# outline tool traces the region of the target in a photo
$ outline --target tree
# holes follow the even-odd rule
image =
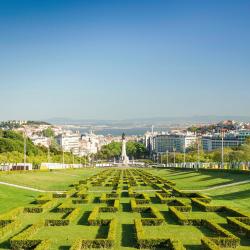
[[[110,144],[102,146],[101,150],[95,155],[95,158],[99,159],[103,159],[108,160],[115,158],[119,158],[121,155],[122,143],[120,142],[111,142]],[[126,146],[127,156],[128,154],[129,158],[142,159],[147,157],[148,156],[148,152],[144,144],[138,142],[134,142],[130,141],[128,142],[127,142]]]
[[[55,136],[54,132],[51,127],[47,127],[49,128],[43,130],[42,132],[43,136],[50,138]]]

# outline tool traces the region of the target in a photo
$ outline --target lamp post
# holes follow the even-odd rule
[[[167,149],[166,153],[167,157],[167,166],[168,168],[169,160],[169,151]]]
[[[174,156],[174,166],[175,168],[176,160],[175,157],[176,159],[175,151],[176,153],[176,148],[174,146],[173,150]]]
[[[80,146],[79,148],[79,155],[78,156],[80,159],[79,158],[80,164],[80,169],[82,167],[81,164],[81,157],[80,150]]]
[[[64,148],[62,146],[62,155],[63,167],[64,169]]]
[[[199,137],[197,140],[197,157],[198,155],[197,164],[197,168],[200,168],[200,148]]]
[[[186,166],[186,149],[184,144],[184,155],[183,159],[184,169]]]
[[[224,169],[224,132],[222,129],[221,134],[221,168]]]
[[[50,148],[51,142],[51,138],[48,138],[48,153],[47,151],[48,154],[47,156],[48,160],[48,164],[50,161]]]
[[[72,159],[73,165],[74,167],[74,157],[73,148],[71,151],[72,155]]]
[[[26,153],[27,149],[26,140],[26,130],[24,127],[24,134],[23,132],[24,140],[24,169],[26,166]]]

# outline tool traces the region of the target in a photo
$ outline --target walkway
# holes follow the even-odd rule
[[[38,189],[30,187],[20,185],[4,182],[0,182],[0,185],[4,185],[14,187],[16,188],[28,190],[38,192],[44,193],[49,192],[62,193],[66,191],[51,191]]]

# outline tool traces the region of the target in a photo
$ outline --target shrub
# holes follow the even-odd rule
[[[15,230],[21,226],[21,222],[18,220],[0,220],[0,236],[2,237],[8,234],[13,232]]]
[[[152,218],[147,218],[141,219],[141,222],[143,226],[155,226],[160,225],[164,222],[164,218],[162,214],[161,214],[157,208],[153,207],[149,207],[146,211],[152,214]]]
[[[183,250],[185,249],[183,245],[180,241],[172,241],[171,239],[159,238],[150,238],[147,236],[145,236],[143,228],[142,221],[139,219],[135,219],[134,221],[135,225],[136,235],[138,247],[141,248],[153,249],[158,248],[168,249],[179,250]]]
[[[92,240],[84,239],[79,239],[74,242],[70,249],[71,250],[78,250],[88,248],[86,249],[95,248],[111,248],[115,245],[114,244],[116,237],[116,233],[117,221],[116,219],[112,219],[108,224],[109,228],[108,235],[106,239],[96,239]]]
[[[230,226],[235,230],[237,230],[237,234],[238,233],[242,235],[246,235],[244,236],[250,237],[250,218],[248,217],[227,217],[227,221],[229,226]]]
[[[71,213],[70,212],[66,218],[68,220],[71,222],[75,220],[78,216],[80,212],[80,208],[75,208]]]
[[[51,244],[49,240],[42,240],[41,243],[36,246],[34,250],[48,250],[50,248],[50,244]]]
[[[65,193],[53,193],[52,197],[55,198],[66,198],[67,196],[67,194]]]
[[[203,222],[204,225],[213,231],[218,235],[218,237],[214,237],[208,238],[211,240],[217,245],[220,247],[236,248],[239,244],[240,246],[240,239],[228,231],[212,221],[208,220],[204,220]]]
[[[99,213],[100,207],[98,206],[94,208],[90,214],[88,218],[88,224],[91,225],[95,226],[96,225],[108,225],[110,223],[110,219],[101,219],[97,217],[99,217]]]
[[[63,219],[46,219],[45,222],[45,226],[68,226],[69,224],[69,220]]]
[[[41,243],[41,240],[29,240],[29,238],[37,232],[42,226],[41,222],[37,224],[34,224],[28,227],[28,228],[12,238],[10,241],[11,248],[14,249],[28,249],[36,247],[37,245]]]
[[[13,220],[19,216],[23,211],[23,208],[21,207],[13,209],[10,211],[0,215],[0,220],[7,220],[5,219]]]
[[[73,199],[72,202],[74,204],[84,204],[88,203],[88,199]]]
[[[25,207],[23,211],[25,213],[42,213],[43,212],[43,208],[41,207]]]
[[[181,210],[186,207],[179,206],[175,207],[176,206],[170,206],[169,209],[170,214],[175,218],[176,218],[178,222],[182,225],[194,225],[199,226],[203,224],[203,219],[189,219],[183,214]]]
[[[201,243],[204,250],[220,250],[220,247],[217,245],[212,241],[210,239],[206,237],[205,237],[201,239]]]
[[[55,199],[51,199],[53,200],[50,200],[42,205],[41,207],[44,209],[50,209],[55,206],[56,206],[57,202],[57,200]]]

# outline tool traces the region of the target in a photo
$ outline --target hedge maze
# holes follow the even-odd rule
[[[26,207],[18,208],[0,215],[0,249],[34,249],[38,250],[55,249],[66,249],[75,250],[95,248],[116,249],[173,249],[177,250],[190,249],[207,249],[211,250],[224,249],[250,249],[250,217],[237,209],[224,206],[214,206],[209,197],[199,193],[191,193],[183,192],[176,188],[174,183],[164,178],[155,176],[144,170],[127,168],[128,169],[106,169],[101,172],[86,179],[82,179],[77,183],[73,183],[68,191],[64,193],[43,194]]]

